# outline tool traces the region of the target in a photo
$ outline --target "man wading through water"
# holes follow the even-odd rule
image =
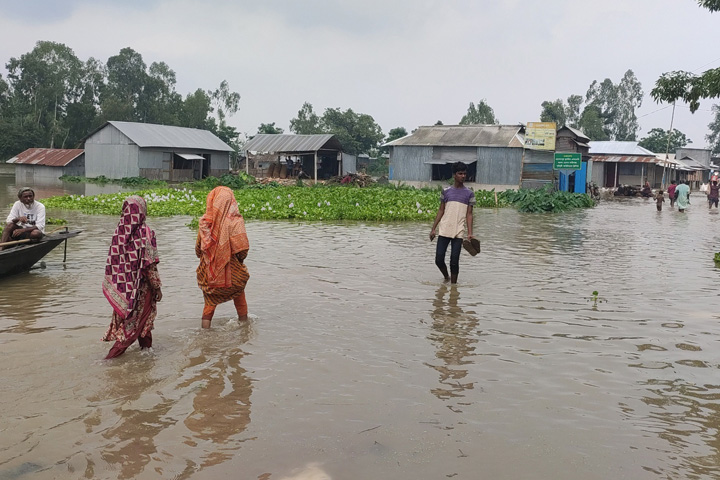
[[[431,241],[435,238],[437,227],[438,242],[437,242],[435,262],[447,282],[448,280],[453,284],[457,283],[459,268],[459,259],[463,241],[463,233],[467,228],[467,240],[472,239],[473,215],[473,207],[476,202],[474,192],[468,188],[464,186],[468,166],[461,162],[456,162],[452,167],[454,185],[444,189],[440,198],[440,207],[429,235]],[[451,245],[450,268],[450,274],[448,274],[445,258],[448,245]]]

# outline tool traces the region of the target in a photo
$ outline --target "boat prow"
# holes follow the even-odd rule
[[[45,236],[40,241],[19,244],[11,248],[6,248],[0,252],[0,277],[3,277],[23,272],[28,270],[61,243],[80,234],[83,230],[71,230],[67,229],[64,231],[54,232]]]

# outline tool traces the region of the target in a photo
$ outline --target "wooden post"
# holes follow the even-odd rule
[[[314,178],[316,184],[318,180],[318,153],[319,152],[315,151],[314,156]]]

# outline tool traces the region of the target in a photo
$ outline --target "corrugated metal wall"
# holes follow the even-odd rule
[[[356,167],[357,157],[353,155],[345,153],[342,153],[342,171],[343,175],[350,173],[356,173],[357,171]]]
[[[213,175],[213,172],[218,172],[220,175],[228,173],[230,169],[230,152],[212,152],[210,159],[210,167],[211,175]]]
[[[549,184],[555,184],[556,179],[555,171],[553,170],[554,156],[554,152],[526,149],[524,153],[522,177],[522,188],[541,188]]]
[[[391,179],[401,181],[420,181],[427,182],[431,181],[431,165],[424,162],[432,160],[432,147],[416,146],[399,146],[391,148],[390,159]]]
[[[522,152],[522,148],[496,147],[478,147],[477,179],[475,183],[494,185],[519,185],[521,172]]]
[[[139,177],[138,158],[138,145],[132,145],[129,139],[112,125],[108,125],[90,137],[85,142],[85,176],[93,178],[103,175],[108,178],[117,179],[125,177]]]
[[[133,145],[110,145],[90,144],[86,142],[85,148],[86,164],[86,176],[93,178],[103,175],[108,178],[117,179],[125,177],[135,177],[139,176],[138,160],[138,147]]]

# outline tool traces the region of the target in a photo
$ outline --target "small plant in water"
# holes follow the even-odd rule
[[[720,252],[718,252],[714,254],[714,261],[716,265],[720,267]]]
[[[607,301],[605,300],[600,297],[599,298],[599,293],[596,289],[595,291],[593,291],[588,301],[591,301],[593,304],[593,308],[597,308],[598,303],[602,303]]]

